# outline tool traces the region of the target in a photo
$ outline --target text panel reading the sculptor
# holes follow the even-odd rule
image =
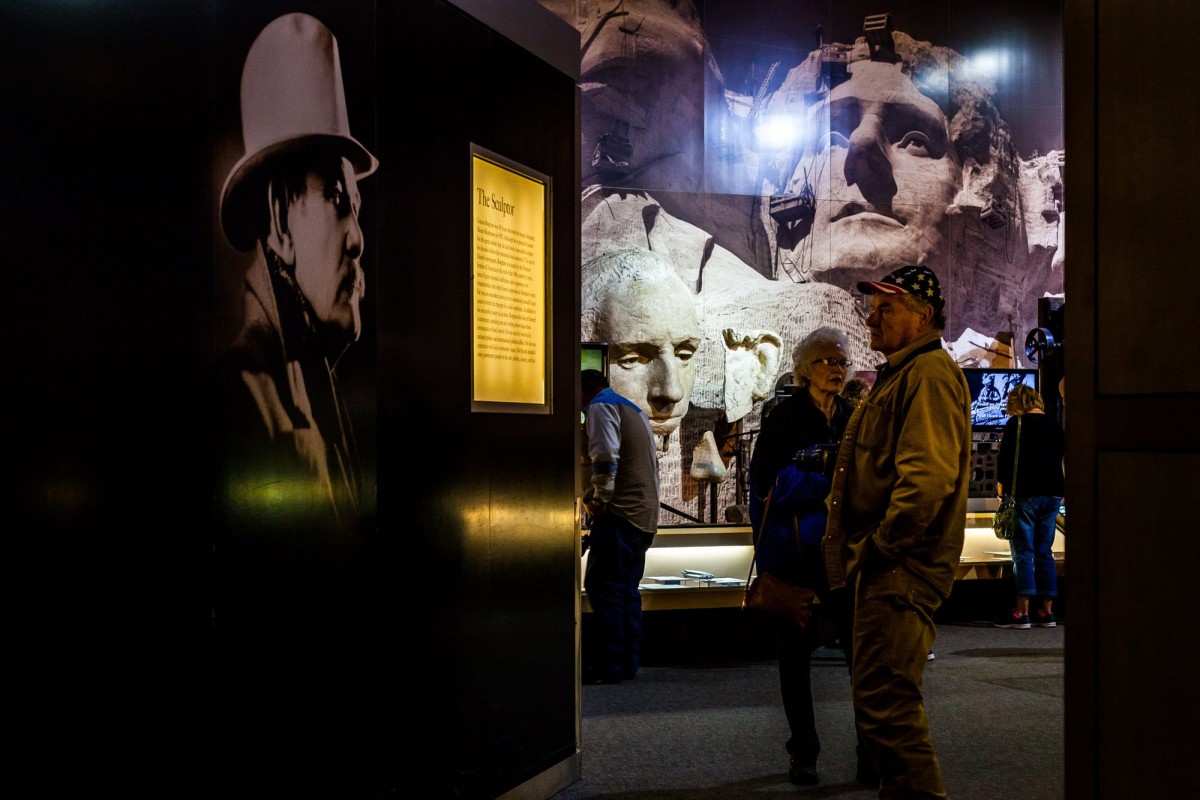
[[[473,402],[545,405],[546,401],[546,283],[545,184],[474,153],[472,202],[473,236]]]

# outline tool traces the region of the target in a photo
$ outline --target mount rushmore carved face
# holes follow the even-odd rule
[[[655,191],[696,191],[703,184],[705,102],[724,103],[718,72],[707,47],[693,0],[542,0],[541,4],[577,28],[581,36],[581,129],[584,185],[628,186]],[[631,151],[615,156],[623,165],[611,173],[592,161],[598,142],[605,136],[623,137]]]
[[[788,193],[799,193],[807,180],[816,196],[817,208],[810,232],[797,231],[796,242],[780,252],[801,273],[841,270],[874,272],[897,263],[921,264],[942,251],[944,217],[961,185],[961,171],[949,142],[947,120],[937,103],[921,93],[899,64],[860,60],[850,65],[850,79],[834,88],[825,99],[809,110],[810,129],[805,150],[790,179]],[[848,273],[842,280],[854,280]]]

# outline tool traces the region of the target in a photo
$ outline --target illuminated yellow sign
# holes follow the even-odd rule
[[[547,232],[548,178],[472,145],[472,353],[473,359],[472,410],[541,413],[549,413],[548,380]]]

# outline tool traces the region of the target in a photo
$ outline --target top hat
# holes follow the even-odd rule
[[[944,300],[937,275],[929,268],[924,266],[905,266],[890,273],[879,281],[862,281],[857,284],[858,290],[864,294],[894,294],[909,293],[919,298],[940,311],[944,305]]]
[[[249,49],[242,72],[241,91],[241,113],[245,154],[233,167],[223,186],[220,207],[221,225],[231,244],[240,251],[249,249],[255,240],[248,203],[257,172],[274,157],[304,147],[325,145],[350,161],[359,179],[374,173],[379,161],[350,134],[337,42],[328,28],[314,17],[300,13],[291,13],[274,19],[261,31]]]

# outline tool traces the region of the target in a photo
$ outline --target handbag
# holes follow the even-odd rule
[[[756,559],[759,531],[755,530],[754,535],[755,555],[752,559],[743,600],[742,608],[753,616],[773,624],[804,631],[808,626],[816,593],[810,588],[792,584],[767,571],[761,571],[751,579]],[[767,497],[762,517],[764,525],[768,515],[773,488]],[[793,524],[794,529],[799,546],[799,532]]]
[[[1014,452],[1013,475],[1010,491],[1003,496],[993,518],[993,529],[997,538],[1011,542],[1014,535],[1017,522],[1017,508],[1015,499],[1017,472],[1020,446],[1022,417],[1017,416],[1017,439]]]

